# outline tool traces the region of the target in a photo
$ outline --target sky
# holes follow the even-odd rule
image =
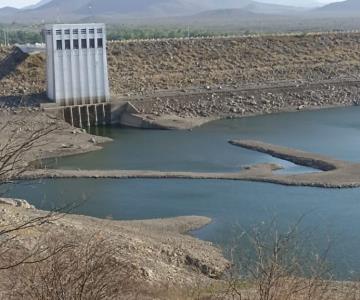
[[[10,6],[19,8],[37,3],[40,0],[0,0],[0,8],[6,6]],[[318,0],[316,1],[325,4],[333,2],[337,2],[341,0]]]

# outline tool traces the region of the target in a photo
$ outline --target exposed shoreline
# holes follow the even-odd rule
[[[131,266],[134,277],[147,284],[160,286],[166,283],[175,286],[190,286],[195,279],[204,282],[219,279],[226,270],[230,267],[230,263],[224,258],[220,249],[209,242],[200,240],[190,236],[189,232],[204,227],[210,223],[211,219],[206,217],[194,216],[134,221],[116,221],[71,214],[66,214],[45,224],[26,231],[20,231],[17,235],[18,246],[26,248],[38,238],[44,239],[49,236],[74,237],[81,240],[96,234],[97,238],[111,241],[117,249],[117,255]],[[25,222],[32,219],[48,215],[48,212],[35,209],[22,200],[12,199],[0,199],[0,224],[4,228]]]
[[[94,151],[98,151],[102,149],[102,145],[113,141],[111,138],[89,134],[84,130],[72,127],[60,119],[55,118],[48,114],[38,111],[32,111],[25,108],[19,108],[12,112],[4,111],[0,111],[0,126],[7,126],[2,129],[0,137],[0,145],[4,145],[13,138],[14,138],[14,133],[19,142],[26,140],[36,130],[43,130],[52,125],[56,130],[48,134],[41,139],[28,151],[21,157],[24,163],[32,166],[41,165],[41,160],[49,158],[54,158],[82,154]]]
[[[334,159],[330,157],[289,148],[264,143],[256,141],[242,141],[232,140],[230,144],[255,151],[262,152],[277,158],[289,161],[302,166],[315,168],[320,172],[297,174],[280,175],[273,172],[282,168],[274,164],[260,164],[251,166],[235,173],[187,172],[167,172],[144,170],[62,170],[41,169],[24,172],[18,179],[24,180],[47,179],[58,179],[81,178],[103,179],[107,178],[114,179],[178,179],[201,180],[232,180],[249,181],[271,183],[290,186],[302,186],[328,188],[351,188],[360,187],[360,164]]]
[[[235,88],[231,86],[218,86],[196,87],[180,90],[176,89],[152,92],[125,97],[115,98],[120,101],[129,101],[139,112],[137,116],[147,121],[144,128],[165,129],[190,129],[215,120],[228,118],[232,119],[278,113],[308,111],[331,108],[354,106],[360,104],[360,81],[349,78],[339,78],[331,80],[307,81],[275,81],[266,83],[254,83]]]
[[[360,68],[358,48],[360,33],[350,34],[322,34],[318,36],[286,37],[232,38],[224,40],[171,41],[156,43],[143,42],[109,45],[109,72],[110,82],[114,96],[133,103],[139,110],[141,115],[163,129],[190,129],[216,119],[248,117],[276,113],[302,111],[356,105],[360,104]],[[81,216],[70,215],[54,224],[49,224],[39,230],[36,234],[56,233],[62,227],[68,235],[80,236],[86,233],[101,232],[123,247],[123,252],[136,266],[135,270],[146,280],[156,283],[162,282],[185,283],[193,284],[200,274],[207,278],[217,278],[228,265],[220,250],[208,243],[181,234],[189,230],[207,225],[211,219],[200,217],[189,217],[170,219],[127,222],[102,220]],[[280,167],[272,164],[255,165],[238,173],[190,173],[186,172],[70,170],[29,170],[18,179],[27,180],[42,178],[171,178],[186,179],[241,180],[271,183],[294,186],[309,186],[327,188],[343,188],[360,187],[360,164],[354,164],[292,149],[251,141],[232,141],[233,145],[265,153],[300,164],[318,168],[322,172],[308,174],[282,175],[274,173]],[[12,62],[11,49],[0,49],[0,59],[10,57],[11,67],[0,81],[0,122],[19,118],[27,131],[34,124],[48,124],[49,119],[47,115],[39,111],[38,105],[45,101],[45,58],[40,54],[18,60],[15,55]],[[102,143],[111,142],[109,138],[93,136],[56,120],[64,128],[49,136],[47,147],[35,149],[25,157],[27,162],[37,161],[46,158],[78,154],[100,150]],[[31,209],[15,208],[1,204],[3,219],[12,221],[45,213]],[[3,135],[0,142],[8,137]]]
[[[255,117],[267,115],[289,113],[297,113],[323,110],[330,109],[342,108],[358,106],[357,104],[352,103],[350,104],[335,104],[323,106],[313,106],[301,107],[301,109],[298,107],[293,107],[289,106],[280,110],[271,111],[264,112],[262,111],[250,113],[245,113],[241,115],[227,114],[222,114],[217,116],[203,117],[181,117],[172,114],[168,115],[161,115],[161,116],[145,114],[139,114],[139,116],[145,119],[149,122],[150,126],[144,127],[139,127],[136,129],[142,129],[146,130],[149,129],[172,130],[191,130],[197,127],[200,127],[207,124],[215,121],[231,119],[231,120]]]

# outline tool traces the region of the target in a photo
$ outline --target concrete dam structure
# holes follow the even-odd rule
[[[50,99],[56,102],[60,106],[104,103],[110,100],[106,46],[106,30],[104,24],[56,24],[47,26],[44,33],[46,43],[47,65],[47,94]]]
[[[63,106],[59,106],[54,103],[50,103],[42,104],[41,107],[43,110],[63,119],[72,126],[80,128],[86,128],[95,126],[110,125],[121,125],[127,127],[150,129],[168,129],[167,127],[152,120],[150,120],[140,114],[136,107],[127,101],[113,100],[113,101],[105,103],[81,105]]]
[[[104,24],[97,24],[56,24],[46,26],[44,33],[46,44],[47,68],[46,67],[47,81],[47,95],[49,99],[54,101],[55,103],[43,105],[43,110],[50,110],[73,126],[81,128],[93,126],[111,124],[112,122],[109,85],[106,46],[106,29]]]
[[[111,124],[111,104],[93,104],[95,105],[77,106],[68,106],[63,109],[63,117],[65,121],[75,127],[83,128],[88,127],[94,126]]]
[[[41,105],[42,109],[56,115],[75,127],[84,128],[101,125],[118,124],[131,127],[144,128],[160,128],[158,126],[140,115],[138,110],[129,102],[111,99],[109,86],[106,42],[106,29],[104,24],[90,23],[92,24],[63,24],[47,25],[43,33],[46,43],[46,55],[47,97],[55,102]]]

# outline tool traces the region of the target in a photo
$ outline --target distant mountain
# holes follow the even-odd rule
[[[161,16],[166,15],[187,15],[205,11],[218,9],[222,10],[237,9],[242,9],[244,13],[277,14],[281,14],[299,11],[299,9],[293,7],[263,3],[249,0],[225,0],[221,1],[217,0],[196,0],[147,0],[125,1],[119,2],[119,0],[94,0],[75,11],[79,14],[85,14],[100,15],[107,14],[140,15],[157,15]]]
[[[316,0],[300,0],[302,1],[296,0],[260,0],[261,2],[266,3],[282,5],[289,6],[300,7],[304,7],[309,8],[318,7],[322,6],[320,2]]]
[[[286,14],[290,12],[301,11],[303,10],[295,6],[286,5],[278,4],[274,4],[275,0],[221,0],[223,1],[215,0],[206,0],[202,2],[207,2],[207,6],[208,10],[219,9],[217,10],[240,9],[253,13],[260,14],[276,14],[274,15],[282,14]],[[307,1],[313,1],[311,0],[304,0]],[[204,4],[203,7],[207,7]]]
[[[0,16],[7,16],[15,14],[19,11],[18,9],[11,7],[2,7],[4,8],[0,8]]]
[[[104,22],[120,23],[126,20],[140,18],[152,18],[155,22],[156,19],[195,15],[199,13],[204,12],[209,15],[223,15],[229,14],[243,16],[255,14],[260,15],[287,16],[292,16],[296,14],[303,14],[307,9],[294,6],[282,5],[280,3],[292,3],[295,5],[299,4],[299,0],[41,0],[35,5],[24,9],[18,10],[10,8],[5,8],[0,10],[1,22],[43,23],[62,22],[76,22],[100,20]],[[313,11],[317,13],[310,13],[313,18],[318,13],[332,11],[336,14],[340,11],[360,11],[360,0],[349,0],[344,2],[331,4]],[[301,0],[302,5],[315,5],[318,0]],[[270,2],[275,2],[280,4],[274,4]],[[234,9],[234,13],[229,11]]]
[[[36,12],[40,14],[48,13],[52,14],[53,12],[62,14],[71,13],[78,9],[84,5],[87,4],[93,1],[87,0],[54,0],[50,1],[44,1],[43,5],[38,6],[37,8],[31,11]]]
[[[11,14],[6,14],[7,18],[2,18],[3,21],[8,22],[18,21],[25,22],[62,22],[77,21],[91,19],[101,19],[106,21],[106,18],[113,19],[119,19],[141,17],[150,17],[154,18],[159,17],[184,16],[191,15],[205,11],[221,9],[242,9],[243,13],[268,14],[278,15],[292,13],[300,10],[290,6],[272,4],[259,2],[252,0],[153,0],[41,0],[38,4],[19,11],[15,11]],[[314,0],[305,0],[309,2]]]
[[[200,11],[209,7],[206,5],[198,2],[193,0],[125,0],[121,1],[117,0],[93,0],[83,5],[75,11],[78,14],[100,15],[107,14],[119,14],[129,16],[143,15],[147,16],[184,15]]]
[[[253,2],[241,8],[243,9],[242,10],[257,14],[261,14],[280,15],[296,13],[304,10],[296,7],[281,5],[270,4],[257,2]]]
[[[30,5],[25,7],[24,9],[35,9],[44,5],[52,1],[53,0],[42,0],[37,3],[32,5]]]
[[[278,22],[280,19],[287,18],[291,20],[300,9],[286,6],[274,5],[269,6],[269,5],[262,3],[251,3],[241,8],[229,9],[220,9],[204,11],[197,14],[178,18],[178,23],[189,24],[210,24],[220,26],[228,26],[232,24],[239,24],[239,22],[243,24],[252,24],[251,28],[261,28],[263,31],[265,22],[273,23],[274,21]],[[254,23],[258,25],[254,26]]]
[[[242,17],[252,17],[257,16],[257,14],[241,9],[219,9],[217,10],[211,10],[202,12],[192,16],[189,16],[186,18],[191,19],[203,20],[206,19],[213,20],[217,19],[221,19],[225,18],[230,19]]]
[[[360,14],[360,0],[347,0],[347,1],[331,3],[318,9],[319,12],[334,13],[338,14],[345,13],[356,13]]]

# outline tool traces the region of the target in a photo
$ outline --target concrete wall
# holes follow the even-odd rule
[[[108,72],[106,46],[106,30],[104,24],[58,24],[46,26],[45,32],[47,49],[47,93],[49,98],[56,101],[60,106],[102,103],[109,101],[110,95],[108,79]]]
[[[41,106],[43,110],[59,118],[63,119],[72,126],[80,128],[86,128],[91,126],[106,125],[121,125],[138,128],[142,128],[142,118],[135,115],[138,113],[137,109],[128,102],[115,101],[117,102],[81,105],[63,106],[58,106],[55,104],[44,104]]]

